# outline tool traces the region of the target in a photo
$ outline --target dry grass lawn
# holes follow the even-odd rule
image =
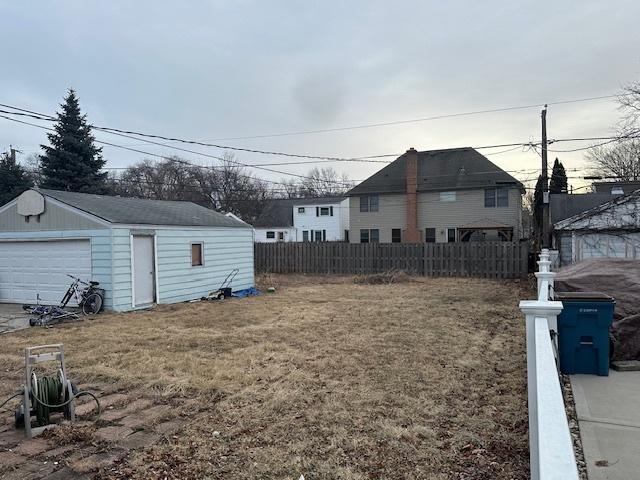
[[[466,279],[421,279],[388,285],[354,284],[352,278],[274,277],[263,279],[263,286],[276,285],[278,292],[248,299],[163,306],[148,312],[103,315],[83,322],[50,329],[30,329],[2,337],[0,399],[21,383],[23,346],[64,342],[71,376],[80,381],[113,384],[127,390],[148,390],[173,399],[196,397],[202,409],[186,421],[181,435],[153,447],[132,453],[114,470],[100,473],[105,478],[218,478],[307,479],[528,479],[526,379],[522,316],[517,307],[519,299],[530,295],[520,283]]]

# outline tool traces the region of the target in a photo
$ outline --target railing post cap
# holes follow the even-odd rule
[[[549,315],[557,315],[562,311],[563,307],[562,302],[558,301],[525,300],[522,300],[519,305],[520,310],[526,315],[538,315],[542,316]]]
[[[556,276],[556,272],[548,271],[538,271],[540,272],[535,272],[534,275],[538,278],[543,280],[546,279],[552,279]]]

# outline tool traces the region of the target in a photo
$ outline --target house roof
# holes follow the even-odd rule
[[[638,201],[640,198],[640,189],[629,194],[623,195],[615,195],[611,200],[587,210],[565,219],[553,225],[556,230],[571,230],[573,225],[583,219],[597,215],[616,206],[633,201]]]
[[[248,228],[248,225],[229,217],[191,202],[154,200],[71,192],[44,189],[40,189],[39,192],[48,197],[112,223],[119,224],[134,224],[180,226],[226,227],[241,228]]]
[[[572,217],[607,202],[617,197],[608,193],[599,193],[569,194],[564,193],[560,194],[551,194],[549,202],[550,218],[552,225],[570,217]]]
[[[317,205],[332,204],[339,203],[347,197],[341,196],[331,196],[329,197],[320,197],[306,198],[294,199],[293,205]]]
[[[291,199],[276,199],[268,202],[259,216],[254,223],[254,227],[259,228],[266,228],[275,227],[280,228],[293,227],[293,205],[295,200]]]
[[[494,164],[484,156],[471,147],[458,148],[426,151],[418,152],[418,181],[417,188],[418,192],[433,191],[441,191],[480,188],[509,184],[522,188],[522,184],[516,179]],[[406,189],[406,156],[403,155],[355,187],[346,194],[351,196],[372,193],[404,193]]]
[[[640,188],[640,181],[606,181],[604,182],[594,182],[593,185],[595,187],[595,191],[599,193],[610,193],[614,187],[619,187],[626,194],[630,193]]]

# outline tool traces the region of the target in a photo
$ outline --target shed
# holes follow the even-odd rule
[[[0,208],[0,302],[21,303],[39,301],[52,304],[59,302],[70,282],[67,274],[98,281],[105,290],[105,307],[118,311],[144,308],[157,303],[167,304],[197,299],[218,288],[228,274],[235,269],[239,269],[232,284],[233,291],[254,286],[253,235],[252,226],[191,202],[150,200],[40,189],[26,192]]]
[[[623,196],[618,196],[607,202],[562,220],[554,224],[554,239],[556,247],[560,252],[560,261],[562,265],[574,263],[590,258],[615,258],[640,259],[640,189]]]

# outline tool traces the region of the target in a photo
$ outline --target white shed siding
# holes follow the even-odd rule
[[[229,273],[236,267],[240,270],[232,284],[233,291],[254,286],[253,231],[249,228],[235,228],[183,229],[179,228],[153,228],[156,237],[157,279],[157,298],[161,304],[175,303],[199,298],[218,288]],[[132,309],[130,228],[113,228],[113,267],[115,310],[128,310]],[[203,243],[204,266],[191,266],[191,243]]]
[[[253,230],[245,228],[228,228],[226,229],[180,230],[174,229],[156,230],[157,242],[158,283],[160,303],[174,303],[201,297],[220,287],[225,278],[232,270],[238,268],[239,272],[231,284],[233,290],[245,289],[254,286]],[[194,241],[203,243],[204,266],[191,266],[191,245]]]
[[[127,228],[112,228],[112,257],[113,293],[113,309],[117,311],[125,311],[132,309],[131,259],[130,236],[130,230]]]

